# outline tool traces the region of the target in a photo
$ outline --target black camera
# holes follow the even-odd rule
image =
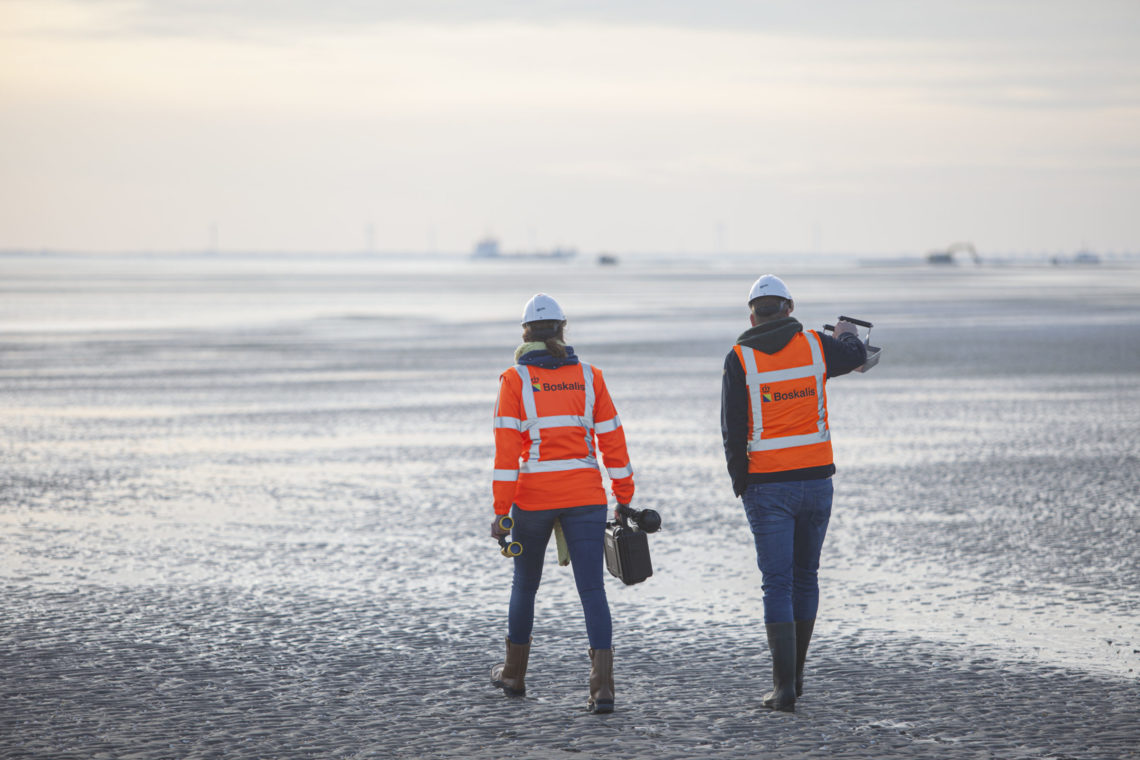
[[[661,526],[661,517],[657,511],[650,509],[637,510],[627,505],[619,505],[616,510],[619,521],[628,528],[628,520],[632,520],[636,528],[646,533],[653,533],[659,530]]]
[[[607,568],[610,573],[627,585],[640,583],[653,574],[647,535],[661,529],[661,519],[659,513],[652,509],[637,510],[625,505],[618,505],[616,512],[617,520],[607,524],[604,540],[604,551]]]

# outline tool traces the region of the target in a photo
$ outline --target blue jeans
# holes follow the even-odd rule
[[[535,597],[540,584],[546,549],[556,517],[560,520],[569,551],[575,581],[583,609],[590,647],[594,649],[610,649],[612,645],[612,622],[603,580],[604,536],[607,513],[607,505],[594,505],[531,511],[519,509],[516,504],[510,512],[515,521],[510,539],[523,545],[523,553],[514,559],[514,574],[509,609],[508,638],[516,644],[529,644],[533,626]]]
[[[833,496],[833,486],[830,478],[813,480],[749,484],[743,496],[743,503],[755,541],[758,565],[762,575],[762,581],[765,624],[815,619],[819,598],[818,573],[820,556],[829,521]]]

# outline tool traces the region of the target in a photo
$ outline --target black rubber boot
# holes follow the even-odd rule
[[[503,690],[508,696],[525,696],[525,677],[529,656],[530,644],[523,645],[515,644],[508,639],[506,641],[506,655],[504,663],[498,664],[491,669],[491,677],[492,685]]]
[[[796,662],[795,691],[797,698],[803,695],[804,668],[807,654],[814,627],[815,620],[795,621],[796,632]]]
[[[763,706],[777,711],[794,712],[796,699],[795,681],[796,663],[796,623],[790,622],[766,624],[768,643],[773,663],[773,676],[774,690],[763,697]]]

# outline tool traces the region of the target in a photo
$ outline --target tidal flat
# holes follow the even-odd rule
[[[799,261],[623,259],[620,265],[383,257],[4,255],[0,260],[0,748],[2,758],[833,758],[1140,758],[1140,443],[1140,269],[1133,265],[957,267],[822,265]],[[540,290],[556,296],[569,314],[568,338],[582,357],[603,370],[626,431],[637,487],[635,507],[659,510],[665,527],[651,538],[655,576],[629,588],[606,576],[615,630],[617,712],[606,717],[586,714],[588,646],[571,574],[549,558],[539,596],[526,699],[509,699],[489,686],[488,669],[502,658],[511,568],[489,536],[493,408],[499,373],[511,365],[524,301]],[[880,366],[827,385],[836,460],[835,503],[821,568],[821,604],[803,695],[794,715],[768,713],[759,704],[770,679],[758,573],[746,520],[728,484],[718,425],[723,356],[747,325],[745,296],[753,278],[770,270],[785,279],[796,298],[795,316],[815,330],[842,314],[873,321],[872,342],[885,348]]]

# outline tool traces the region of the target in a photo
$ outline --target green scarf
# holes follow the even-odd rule
[[[526,353],[537,350],[546,350],[547,347],[545,342],[525,342],[518,346],[515,351],[514,356],[516,362]],[[559,345],[566,345],[562,342],[558,341]]]

